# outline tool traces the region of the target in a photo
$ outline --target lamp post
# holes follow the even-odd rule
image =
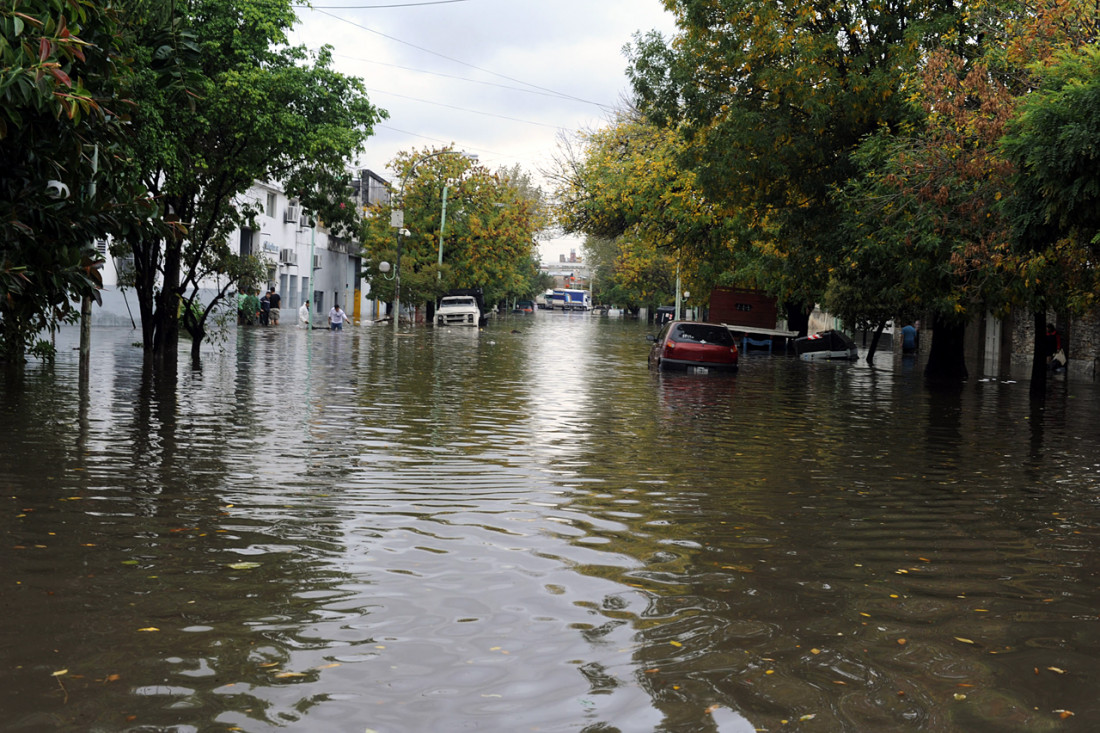
[[[410,166],[408,175],[403,178],[398,197],[402,206],[404,205],[404,189],[408,179],[412,177],[418,165],[427,160],[445,155],[458,155],[472,161],[477,160],[477,155],[461,151],[449,150],[442,150],[418,158]],[[399,326],[400,308],[399,295],[400,237],[399,233],[397,245],[397,254],[395,266],[395,301],[394,328],[396,334]],[[441,214],[440,238],[438,252],[438,265],[442,265],[446,204],[447,185],[444,186]],[[391,217],[391,227],[401,230],[408,236],[408,230],[402,229],[404,225],[404,213],[403,208],[393,210]],[[441,269],[437,276],[441,281]]]

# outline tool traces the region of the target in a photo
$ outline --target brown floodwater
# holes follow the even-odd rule
[[[1100,725],[1100,429],[1100,393],[1093,384],[1052,382],[1045,404],[1030,400],[1026,382],[976,379],[949,393],[925,388],[918,365],[883,353],[876,364],[811,363],[753,352],[736,376],[656,375],[646,370],[645,325],[591,316],[543,313],[499,318],[481,332],[370,327],[333,333],[284,327],[234,331],[196,373],[183,357],[177,381],[144,371],[136,332],[97,329],[89,385],[78,384],[74,330],[58,336],[58,363],[0,376],[0,731],[330,731],[351,733],[581,731],[585,733],[803,731],[1089,731]]]

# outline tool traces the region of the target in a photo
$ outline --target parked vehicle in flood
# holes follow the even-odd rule
[[[477,327],[483,316],[475,298],[469,295],[452,295],[443,297],[440,301],[435,314],[436,324],[440,326],[468,326]]]
[[[581,310],[586,311],[590,309],[591,305],[590,293],[586,290],[558,288],[553,290],[552,299],[552,308],[560,310]]]
[[[675,370],[684,370],[694,373],[707,373],[711,371],[737,371],[739,354],[736,342],[729,330],[721,324],[679,321],[671,321],[665,325],[657,335],[647,337],[653,342],[648,359],[650,369]]]
[[[830,330],[795,339],[794,343],[795,349],[800,359],[808,361],[831,359],[854,360],[858,359],[858,350],[854,342],[845,334],[836,330]]]

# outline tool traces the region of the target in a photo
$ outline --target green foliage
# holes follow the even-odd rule
[[[122,130],[118,117],[108,117],[117,95],[123,93],[130,73],[125,54],[125,5],[109,7],[86,1],[15,0],[0,8],[0,359],[21,360],[37,333],[77,317],[71,301],[95,293],[98,280],[91,266],[96,254],[92,242],[115,226],[125,199],[113,177],[115,147]],[[59,181],[65,188],[47,189],[49,181]],[[97,150],[99,175],[93,177]]]
[[[142,319],[144,348],[172,357],[178,336],[177,301],[195,299],[200,284],[216,278],[220,287],[201,318],[186,318],[183,323],[194,339],[192,354],[196,357],[206,318],[248,272],[231,251],[226,238],[235,228],[251,225],[256,209],[240,198],[256,180],[278,182],[338,236],[354,230],[357,214],[349,198],[347,167],[362,148],[375,123],[386,114],[369,103],[361,80],[335,72],[328,47],[311,56],[302,48],[285,46],[295,15],[287,0],[200,0],[179,4],[170,19],[153,19],[141,28],[141,71],[135,94],[137,104],[130,128],[131,178],[153,194],[168,236],[138,230],[123,238],[135,261],[135,282]]]
[[[1003,152],[1017,166],[1013,180],[1015,194],[1004,207],[1015,228],[1023,277],[1035,283],[1041,295],[1040,304],[1062,311],[1081,312],[1095,305],[1098,284],[1097,257],[1100,253],[1100,174],[1097,169],[1099,153],[1096,142],[1100,133],[1100,53],[1091,45],[1059,54],[1050,67],[1040,70],[1040,89],[1025,98],[1002,143]]]
[[[533,296],[538,286],[537,237],[548,223],[541,192],[531,184],[529,176],[518,168],[492,172],[450,149],[401,152],[390,167],[400,172],[403,181],[393,204],[404,211],[404,227],[410,234],[402,240],[400,263],[401,300],[412,303],[433,301],[448,290],[460,288],[482,288],[487,303]],[[397,232],[390,226],[390,205],[382,205],[368,211],[361,230],[366,268],[364,274],[375,297],[392,301],[396,281],[378,271],[379,262],[396,263]],[[444,186],[447,191],[446,221],[443,230],[443,267],[438,265]]]
[[[689,289],[704,294],[732,265],[736,254],[732,247],[738,216],[726,216],[709,202],[698,187],[695,173],[681,165],[688,144],[675,130],[657,126],[635,115],[622,114],[608,127],[582,135],[579,151],[563,141],[555,177],[559,224],[565,231],[587,234],[586,256],[602,291],[599,299],[631,307],[658,305],[672,300],[678,262]]]
[[[916,68],[930,43],[949,43],[961,50],[973,45],[963,21],[965,8],[932,0],[901,0],[868,3],[822,2],[777,2],[773,0],[666,0],[665,5],[676,13],[680,29],[671,43],[655,34],[637,38],[631,50],[630,74],[638,103],[648,117],[676,129],[687,142],[680,164],[695,174],[700,191],[726,215],[740,218],[737,266],[741,274],[789,302],[812,302],[820,298],[845,244],[839,237],[842,216],[830,191],[858,173],[851,156],[862,137],[880,129],[899,130],[914,118],[915,109],[904,98],[905,71]]]

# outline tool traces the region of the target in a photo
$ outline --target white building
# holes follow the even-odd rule
[[[274,286],[281,297],[284,323],[294,324],[299,305],[309,299],[313,316],[321,322],[333,304],[338,302],[356,321],[378,318],[383,306],[371,299],[361,279],[361,260],[358,244],[333,237],[324,226],[310,227],[310,218],[295,199],[290,198],[278,183],[258,181],[239,199],[239,203],[250,203],[263,212],[256,217],[255,228],[241,228],[230,234],[229,243],[232,249],[242,255],[257,254],[267,261],[267,287]],[[119,273],[133,266],[131,258],[115,258],[109,254],[107,240],[100,240],[96,246],[108,258],[103,273],[103,307],[94,309],[92,322],[98,325],[135,325],[139,317],[136,299],[131,289],[119,288]],[[355,200],[361,209],[373,203],[388,201],[388,183],[369,170],[363,170],[353,182]],[[207,286],[211,298],[216,291],[216,282]]]

